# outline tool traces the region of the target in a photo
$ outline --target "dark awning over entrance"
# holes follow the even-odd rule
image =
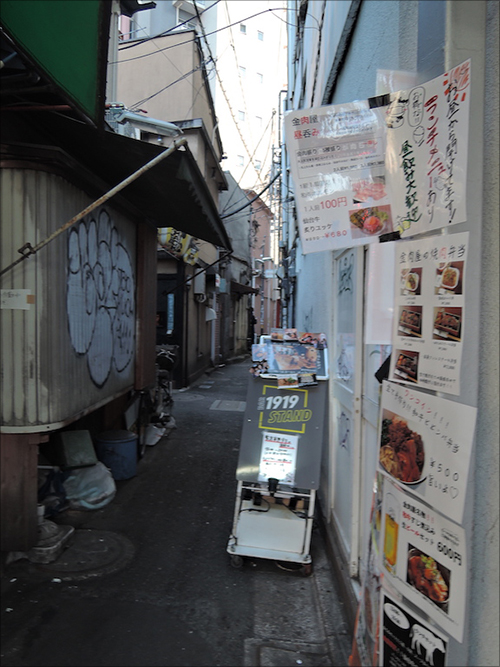
[[[184,146],[174,152],[127,186],[119,195],[121,200],[129,203],[141,216],[145,222],[157,228],[171,227],[231,251],[231,244],[212,197],[198,166],[188,147]],[[98,130],[68,117],[48,112],[33,111],[26,114],[29,118],[30,137],[23,136],[23,143],[45,148],[52,146],[61,150],[90,173],[111,189],[165,150],[161,147],[103,130]],[[7,141],[12,147],[19,142],[20,136],[17,141]]]
[[[247,294],[258,294],[260,290],[249,285],[245,285],[231,279],[230,287],[231,289],[231,293],[240,294],[238,295]]]

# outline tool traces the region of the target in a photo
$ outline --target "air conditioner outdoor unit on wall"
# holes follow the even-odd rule
[[[194,276],[193,285],[193,291],[195,295],[200,294],[205,295],[206,289],[206,272],[204,271]]]

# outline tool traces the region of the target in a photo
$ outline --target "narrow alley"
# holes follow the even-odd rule
[[[249,557],[241,569],[232,567],[226,548],[232,524],[236,489],[235,475],[251,361],[243,359],[212,371],[186,390],[174,392],[174,413],[177,427],[148,450],[138,464],[137,475],[129,480],[116,482],[117,494],[107,506],[95,511],[66,510],[55,517],[58,524],[70,524],[76,529],[69,547],[55,562],[40,566],[23,559],[7,564],[2,577],[2,667],[35,666],[98,667],[157,666],[236,667],[347,665],[352,639],[332,575],[319,525],[312,532],[313,575],[305,577],[291,564],[286,570],[281,563]]]

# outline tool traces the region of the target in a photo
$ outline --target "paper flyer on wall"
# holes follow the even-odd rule
[[[382,386],[381,411],[379,422],[379,450],[378,469],[407,491],[439,510],[443,514],[457,522],[462,522],[476,419],[477,408],[454,402],[390,382],[384,381]]]
[[[407,236],[429,231],[466,221],[466,194],[471,72],[471,61],[467,60],[427,83],[393,94],[387,113],[387,140],[386,169],[388,189],[391,199],[394,228]]]
[[[259,467],[258,482],[266,482],[270,478],[274,478],[286,484],[294,485],[295,480],[296,460],[298,440],[298,436],[278,433],[264,432],[262,440],[261,457]]]
[[[390,596],[383,590],[381,597],[381,602],[379,667],[427,667],[431,665],[435,667],[445,667],[448,645],[447,638],[434,627],[425,622],[401,602]]]
[[[436,510],[419,502],[386,479],[382,510],[382,537],[380,563],[384,586],[386,581],[415,605],[446,632],[462,643],[463,637],[468,575],[465,530],[444,517]]]
[[[371,108],[367,100],[337,105],[330,105],[288,112],[284,119],[285,133],[299,221],[303,253],[316,252],[378,241],[380,235],[392,231],[392,214],[385,181],[385,141],[386,133],[384,108]]]
[[[463,348],[465,317],[464,303],[465,282],[469,237],[469,232],[451,234],[398,243],[396,247],[393,334],[393,350],[389,378],[405,383],[455,395],[460,395],[460,372]]]
[[[378,663],[379,611],[381,585],[380,580],[380,567],[379,548],[383,494],[383,484],[384,476],[377,472],[375,479],[370,517],[370,533],[366,555],[362,562],[361,584],[352,645],[352,651],[348,664],[352,667],[372,667]]]

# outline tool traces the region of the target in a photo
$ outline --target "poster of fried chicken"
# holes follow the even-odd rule
[[[462,523],[477,409],[384,380],[382,388],[381,409],[379,420],[378,449],[378,469],[403,490],[426,502],[457,523]]]

